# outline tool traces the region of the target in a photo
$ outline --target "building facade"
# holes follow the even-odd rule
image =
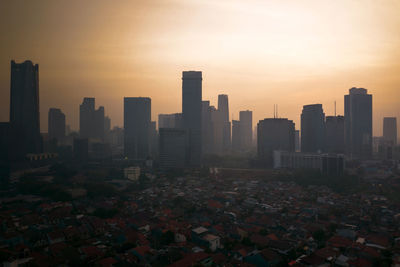
[[[273,167],[273,150],[281,150],[285,151],[294,152],[295,146],[295,124],[290,120],[282,118],[270,118],[268,119],[260,120],[257,126],[257,151],[258,157],[263,166],[268,167]]]
[[[61,109],[54,108],[50,108],[48,114],[48,135],[50,140],[54,140],[54,139],[60,142],[61,141],[65,138],[66,123],[65,122],[65,115],[66,114],[62,113]]]
[[[322,108],[321,104],[304,105],[301,116],[301,151],[304,152],[319,153],[325,151],[325,115]]]
[[[344,96],[345,118],[345,143],[347,155],[351,158],[371,158],[372,154],[372,95],[368,94],[367,89],[354,87],[349,90],[349,94]]]
[[[146,97],[125,97],[124,100],[124,153],[127,158],[137,160],[145,160],[150,154],[150,141],[151,107],[151,99]]]
[[[38,153],[42,152],[42,141],[40,133],[39,95],[39,68],[38,64],[34,64],[30,61],[26,61],[22,63],[16,63],[15,61],[11,61],[10,102],[10,122],[12,129],[13,146],[12,148],[14,156],[19,158],[23,157],[28,153]]]
[[[341,154],[345,153],[345,141],[344,134],[345,132],[344,127],[345,119],[344,121],[344,116],[327,116],[326,119],[326,152],[331,153],[341,153]]]
[[[187,165],[190,167],[200,167],[202,156],[202,112],[202,72],[198,71],[184,71],[182,75],[182,106],[183,128],[187,130],[188,134],[188,142]]]

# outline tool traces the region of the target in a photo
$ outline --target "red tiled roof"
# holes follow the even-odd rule
[[[117,260],[113,259],[115,258],[109,257],[108,258],[104,258],[96,263],[104,267],[112,267],[116,262],[117,264]]]

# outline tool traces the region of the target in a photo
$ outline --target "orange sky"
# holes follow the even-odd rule
[[[302,104],[322,103],[326,114],[331,115],[336,100],[338,114],[343,114],[343,96],[353,86],[366,88],[373,94],[374,112],[374,135],[382,135],[382,116],[400,116],[400,1],[392,0],[314,0],[143,0],[54,0],[40,1],[0,0],[0,121],[8,121],[10,60],[22,61],[28,59],[39,64],[41,125],[42,131],[47,131],[47,112],[50,107],[60,107],[66,115],[68,124],[77,130],[79,122],[79,105],[85,96],[96,97],[96,104],[104,106],[114,125],[123,125],[123,96],[148,96],[152,98],[152,116],[155,120],[159,113],[181,112],[181,71],[186,70],[203,70],[203,99],[209,99],[215,105],[218,93],[229,94],[231,114],[237,119],[239,110],[253,109],[254,121],[273,116],[273,103],[279,104],[279,115],[294,120],[298,129]]]

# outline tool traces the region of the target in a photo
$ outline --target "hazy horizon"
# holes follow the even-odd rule
[[[253,124],[262,118],[273,117],[273,104],[279,104],[279,117],[286,117],[296,122],[296,129],[300,128],[300,116],[303,104],[322,103],[326,116],[334,115],[334,100],[337,104],[337,114],[343,115],[343,97],[352,86],[366,88],[373,97],[373,124],[374,136],[381,136],[383,117],[400,117],[400,17],[398,13],[400,2],[392,0],[379,2],[373,1],[264,1],[212,0],[128,1],[34,1],[5,0],[0,3],[0,121],[9,121],[10,61],[30,60],[39,66],[41,130],[47,132],[47,115],[50,107],[61,108],[66,115],[67,123],[76,131],[79,127],[79,107],[84,97],[96,97],[96,106],[103,106],[113,125],[123,125],[123,97],[145,96],[152,98],[152,120],[157,120],[158,114],[181,112],[181,75],[184,70],[198,70],[203,72],[203,100],[210,100],[216,107],[218,94],[229,94],[230,119],[238,119],[240,110],[253,110]]]

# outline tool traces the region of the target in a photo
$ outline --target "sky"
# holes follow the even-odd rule
[[[343,114],[344,97],[350,87],[365,87],[373,96],[373,127],[375,136],[382,135],[382,118],[387,116],[400,118],[400,1],[394,0],[217,0],[35,0],[0,0],[0,121],[9,121],[10,60],[21,62],[28,59],[39,65],[41,131],[46,132],[49,107],[61,108],[66,115],[67,122],[73,129],[78,130],[79,120],[79,105],[84,97],[96,97],[96,106],[104,106],[113,126],[123,126],[123,97],[145,96],[152,98],[152,119],[156,120],[159,113],[170,113],[181,112],[181,78],[183,70],[199,70],[203,72],[203,100],[210,100],[212,105],[217,105],[217,94],[229,94],[230,119],[238,119],[239,110],[253,110],[253,124],[264,118],[273,117],[273,105],[278,104],[279,117],[288,118],[294,121],[299,130],[302,105],[322,103],[326,115],[333,115],[335,100],[338,114]]]

